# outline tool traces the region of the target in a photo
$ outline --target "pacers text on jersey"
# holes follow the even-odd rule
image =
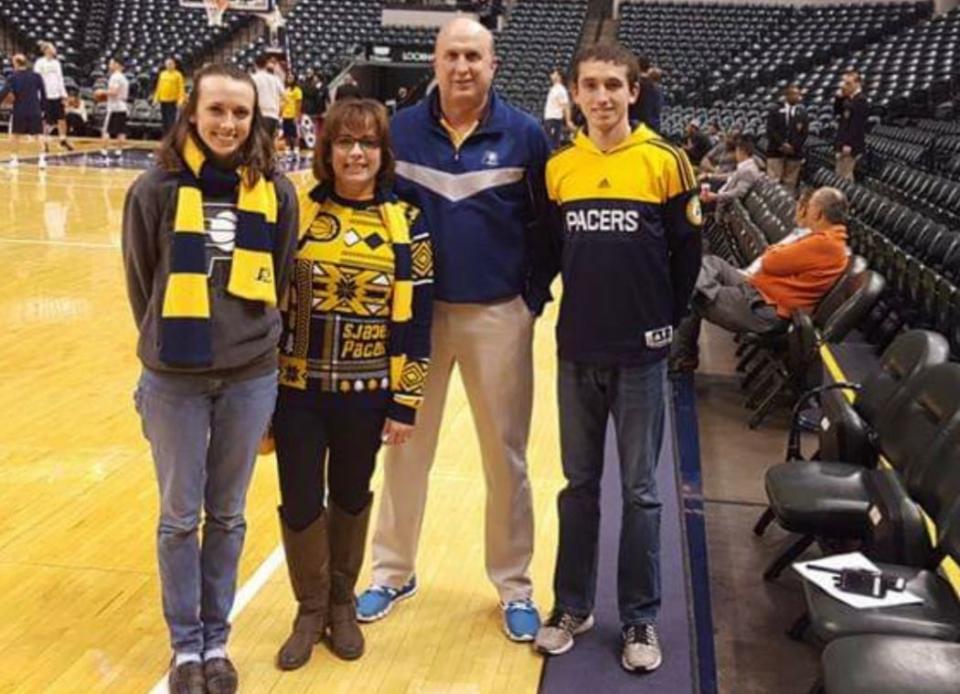
[[[580,208],[565,211],[566,227],[569,232],[621,232],[632,233],[640,230],[640,214],[638,210],[618,209],[587,209]]]

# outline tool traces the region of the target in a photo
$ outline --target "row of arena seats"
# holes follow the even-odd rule
[[[960,560],[960,364],[950,362],[948,341],[937,332],[914,330],[899,334],[860,383],[836,382],[808,391],[801,400],[803,405],[817,404],[821,415],[816,452],[807,460],[800,449],[802,417],[798,406],[788,437],[786,460],[767,469],[764,482],[769,506],[757,522],[753,532],[762,536],[772,522],[798,537],[769,567],[763,577],[772,581],[815,542],[827,555],[859,549],[888,575],[905,580],[907,590],[921,598],[922,603],[880,608],[854,609],[804,581],[806,609],[787,634],[798,640],[810,635],[826,648],[822,657],[823,679],[813,690],[835,694],[905,694],[955,691],[960,673],[960,600],[948,577]]]
[[[867,177],[864,181],[865,185],[889,198],[916,210],[930,219],[954,229],[960,228],[960,183],[939,175],[896,162],[890,162],[878,172]]]
[[[0,0],[0,26],[23,44],[32,47],[37,46],[39,41],[56,39],[65,75],[81,76],[81,52],[88,0],[34,0],[30,2],[23,2],[19,0]]]
[[[331,78],[347,64],[352,56],[361,55],[368,43],[395,42],[418,45],[432,45],[437,30],[430,28],[396,27],[382,27],[381,22],[383,6],[382,0],[346,0],[336,3],[299,1],[285,19],[288,44],[293,64],[300,73],[310,68]],[[261,37],[240,51],[234,58],[235,63],[249,67],[254,60],[267,46],[267,38]]]
[[[166,57],[175,55],[187,69],[200,65],[203,58],[210,55],[244,27],[254,20],[250,16],[229,12],[225,13],[223,27],[209,27],[204,11],[180,7],[177,0],[127,0],[122,3],[115,3],[111,23],[106,32],[106,41],[95,63],[98,68],[105,69],[110,56],[121,56],[125,61],[125,72],[129,75],[157,75]]]
[[[588,0],[570,0],[560,3],[550,0],[522,0],[513,7],[502,30],[497,38],[497,50],[500,60],[496,81],[498,89],[515,105],[540,118],[550,84],[550,72],[556,68],[566,71],[571,62],[583,30]]]
[[[928,16],[932,10],[929,1],[873,4],[842,4],[814,7],[788,7],[777,5],[713,4],[702,8],[686,3],[631,3],[622,6],[619,34],[620,41],[646,55],[667,72],[666,84],[671,103],[683,105],[707,105],[764,87],[840,58],[894,34]]]
[[[148,99],[165,56],[176,56],[188,72],[198,60],[217,50],[256,18],[228,11],[223,28],[208,28],[204,12],[181,8],[176,0],[132,0],[121,4],[103,0],[70,0],[72,4],[59,11],[61,0],[41,0],[38,16],[52,17],[65,26],[77,25],[77,31],[69,37],[48,32],[47,24],[33,20],[33,14],[22,11],[21,4],[0,0],[0,19],[5,19],[4,8],[21,8],[10,14],[18,24],[35,29],[30,40],[56,35],[62,56],[88,56],[85,69],[68,62],[69,86],[102,87],[106,79],[106,61],[114,54],[126,58],[125,72],[130,80],[132,108],[138,109],[137,99]],[[505,27],[496,40],[502,68],[497,73],[497,86],[510,101],[538,116],[542,110],[552,68],[569,66],[583,29],[587,0],[560,2],[553,0],[523,0],[512,8]],[[381,27],[382,0],[347,0],[341,3],[298,2],[285,21],[293,65],[301,72],[311,67],[330,78],[348,64],[351,57],[360,54],[368,43],[381,43],[429,46],[435,41],[436,29],[417,27]],[[264,36],[234,54],[233,62],[247,68],[268,45]]]
[[[783,6],[722,3],[632,2],[621,5],[618,38],[621,43],[646,56],[663,70],[665,95],[670,102],[683,103],[709,81],[715,79],[714,71],[730,63],[760,37],[771,33],[787,20],[791,10]]]
[[[706,102],[710,103],[719,98],[727,98],[738,92],[747,92],[761,85],[776,85],[780,80],[792,78],[836,58],[841,58],[857,50],[891,35],[919,19],[930,6],[926,4],[852,5],[833,8],[804,8],[794,14],[789,21],[736,58],[734,62],[726,71],[713,73],[715,78],[706,90]],[[808,106],[831,105],[835,84],[826,85],[823,79],[817,86],[811,86],[807,94]]]
[[[223,27],[209,27],[202,11],[179,7],[178,0],[126,0],[122,3],[105,0],[38,0],[28,3],[11,0],[0,0],[0,24],[24,44],[31,47],[44,40],[52,40],[57,46],[65,75],[83,83],[105,69],[110,56],[125,58],[127,73],[131,75],[156,75],[166,57],[174,55],[189,69],[224,44],[243,27],[253,21],[250,17],[234,13],[226,13]]]
[[[940,135],[947,135],[960,136],[960,122],[954,121],[939,120],[928,118],[916,118],[906,123],[920,129]]]
[[[952,174],[958,170],[956,163],[960,157],[960,133],[954,132],[940,133],[906,124],[889,124],[879,124],[872,129],[868,141],[872,157],[868,165],[868,169],[881,168],[890,161],[901,161],[935,172],[948,172]]]
[[[864,80],[864,91],[871,103],[871,113],[891,117],[914,112],[920,114],[928,112],[937,104],[949,98],[960,74],[960,11],[954,10],[919,22],[908,22],[901,26],[900,32],[847,54],[840,55],[811,69],[799,71],[789,78],[804,90],[806,107],[818,115],[830,117],[834,94],[844,72],[853,69],[860,71]],[[768,100],[777,98],[784,82],[759,88],[746,99],[756,96]]]
[[[830,692],[947,692],[958,676],[958,661],[947,667],[939,659],[905,662],[899,657],[885,663],[876,657],[895,644],[916,647],[914,639],[956,641],[960,636],[960,605],[951,586],[937,568],[943,558],[959,559],[960,485],[958,413],[960,409],[960,365],[947,363],[949,351],[945,338],[933,332],[913,331],[902,334],[883,354],[878,365],[861,384],[851,384],[858,394],[852,404],[838,384],[811,393],[808,400],[818,399],[822,415],[816,460],[804,460],[799,448],[799,417],[788,439],[787,461],[768,469],[765,484],[770,505],[754,530],[761,535],[772,520],[801,537],[768,568],[766,578],[771,579],[816,541],[829,553],[855,546],[891,574],[905,579],[909,590],[923,597],[923,604],[881,609],[855,610],[832,599],[820,590],[804,584],[808,608],[789,633],[796,639],[809,632],[828,646],[823,657],[823,690]],[[939,534],[931,541],[922,515],[935,519]],[[945,646],[934,640],[921,644],[934,653]],[[849,650],[854,638],[862,650],[859,654]],[[868,673],[855,665],[859,663],[872,665]]]
[[[936,330],[947,336],[955,354],[960,355],[960,246],[960,235],[955,229],[920,213],[916,209],[892,200],[889,194],[891,185],[879,181],[871,187],[841,179],[828,169],[820,169],[813,174],[813,184],[834,186],[843,190],[850,200],[852,212],[849,229],[851,249],[867,258],[869,263],[888,278],[887,290],[862,325],[863,335],[872,343],[885,347],[905,328],[924,328]],[[892,170],[888,180],[901,175]]]
[[[850,197],[853,213],[849,224],[853,254],[848,270],[810,315],[795,312],[781,333],[743,336],[740,368],[755,409],[751,426],[763,415],[761,398],[776,398],[787,385],[794,406],[784,462],[767,470],[765,484],[769,505],[753,530],[761,536],[772,522],[798,536],[765,570],[764,579],[774,580],[816,542],[829,555],[858,549],[890,575],[902,578],[923,603],[883,609],[855,610],[805,582],[803,586],[807,608],[787,633],[797,640],[812,636],[823,649],[821,679],[810,691],[831,694],[925,694],[953,692],[960,675],[960,600],[948,577],[960,561],[960,365],[950,362],[951,340],[932,330],[912,329],[912,323],[897,324],[875,369],[859,384],[824,383],[821,347],[831,348],[867,328],[889,278],[894,289],[902,292],[913,273],[898,259],[893,266],[866,241],[868,224],[899,235],[894,241],[878,231],[869,232],[898,252],[896,243],[919,249],[921,236],[935,244],[950,243],[953,249],[930,253],[947,257],[956,254],[957,233],[918,216],[914,210],[894,203],[868,187],[841,180],[825,167],[813,173],[813,184],[840,187]],[[764,178],[706,234],[712,250],[741,266],[785,235],[792,225],[793,203],[783,189]],[[895,165],[883,174],[889,186],[949,202],[958,192],[935,189],[937,181],[912,179],[925,173]],[[817,451],[806,461],[802,449],[802,432],[810,430],[809,406],[817,407]],[[927,520],[933,520],[936,532],[931,535]]]
[[[871,311],[883,292],[885,282],[883,276],[868,267],[865,259],[855,256],[829,293],[823,297],[811,315],[796,310],[789,320],[782,321],[781,329],[762,334],[747,334],[739,337],[737,371],[743,374],[741,384],[746,393],[746,406],[751,412],[748,423],[751,428],[758,427],[776,405],[784,400],[789,404],[818,380],[821,369],[820,345],[840,342],[856,329]],[[793,229],[795,204],[789,192],[764,177],[755,184],[744,198],[736,201],[706,232],[711,251],[738,267],[744,267],[761,255],[766,247],[781,240]]]
[[[200,10],[180,7],[178,0],[129,0],[119,3],[108,0],[41,0],[31,3],[0,0],[0,23],[30,46],[43,39],[53,39],[57,43],[66,74],[86,87],[105,74],[108,57],[121,55],[125,60],[125,71],[131,80],[153,82],[165,58],[172,55],[189,71],[259,20],[243,13],[226,12],[223,27],[209,27],[205,13]],[[381,27],[382,0],[348,0],[336,3],[303,0],[296,4],[286,21],[293,63],[300,70],[312,67],[328,75],[334,74],[369,42],[427,46],[433,43],[437,30],[417,27]],[[246,67],[268,46],[264,36],[237,53],[234,61]]]
[[[857,49],[808,66],[797,64],[795,72],[767,76],[767,81],[748,90],[746,83],[719,90],[698,107],[692,104],[669,106],[664,115],[665,131],[669,134],[678,133],[690,118],[713,119],[736,124],[747,129],[761,127],[766,108],[780,99],[783,87],[790,82],[797,82],[804,94],[804,104],[811,116],[811,132],[829,137],[834,129],[833,98],[842,74],[849,69],[859,70],[863,76],[865,93],[870,101],[872,115],[885,118],[927,116],[939,105],[952,97],[960,80],[960,8],[927,19],[929,4],[914,5],[914,17],[903,22],[897,32]],[[694,37],[689,37],[671,50],[696,52],[700,45]],[[703,58],[698,69],[707,74],[712,69],[707,58]],[[833,23],[825,20],[824,28]],[[762,61],[762,51],[756,59]],[[956,166],[960,172],[960,158]]]

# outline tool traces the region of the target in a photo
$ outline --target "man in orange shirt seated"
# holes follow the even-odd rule
[[[672,371],[693,371],[698,363],[698,342],[701,318],[730,331],[763,333],[778,329],[796,308],[810,313],[844,272],[849,261],[849,252],[846,245],[846,222],[849,206],[846,196],[838,189],[824,187],[813,193],[802,216],[798,213],[798,223],[809,228],[811,232],[793,243],[769,246],[763,254],[758,267],[756,263],[747,271],[737,269],[718,256],[705,255],[691,302],[692,312],[678,327],[671,356]]]

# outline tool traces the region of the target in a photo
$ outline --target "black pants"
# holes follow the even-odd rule
[[[164,136],[172,129],[176,121],[178,109],[176,102],[160,102],[162,125],[162,132]]]
[[[329,406],[305,406],[284,396],[282,388],[273,421],[279,475],[283,517],[290,528],[299,531],[310,525],[324,509],[325,490],[328,484],[331,499],[338,507],[352,514],[361,512],[370,500],[370,481],[373,474],[385,419],[385,410]]]

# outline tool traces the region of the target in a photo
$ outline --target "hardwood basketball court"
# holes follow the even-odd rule
[[[54,156],[45,171],[23,160],[18,169],[0,168],[0,354],[0,592],[0,692],[148,691],[166,675],[170,653],[161,610],[155,551],[157,493],[150,455],[131,401],[140,366],[135,356],[135,330],[126,298],[120,253],[120,234],[124,193],[139,171],[101,160],[97,140],[79,146],[87,165],[62,167]],[[248,534],[240,572],[241,598],[251,597],[235,620],[230,649],[240,671],[243,692],[535,692],[543,663],[527,646],[510,643],[502,633],[495,592],[484,575],[482,556],[483,485],[478,446],[462,385],[453,381],[431,487],[418,567],[421,594],[398,607],[387,621],[365,627],[368,655],[353,663],[340,662],[321,646],[307,668],[283,674],[274,667],[273,656],[288,632],[295,609],[284,566],[278,560],[277,487],[274,457],[260,457],[247,504]],[[556,535],[555,495],[561,483],[554,392],[554,303],[538,325],[536,337],[536,401],[529,453],[537,526],[537,548],[532,569],[540,611],[549,610]],[[0,161],[10,154],[10,140],[0,137]],[[309,175],[304,171],[291,176],[298,185],[308,185]]]

